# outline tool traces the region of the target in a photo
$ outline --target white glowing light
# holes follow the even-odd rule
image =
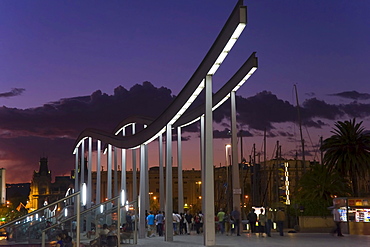
[[[77,149],[85,139],[89,138],[87,137],[83,137],[77,144],[73,152],[73,154],[76,154],[77,150]]]
[[[87,188],[86,183],[83,183],[82,186],[82,194],[81,192],[82,200],[82,205],[85,206],[87,202]]]
[[[257,69],[257,67],[253,67],[241,81],[236,85],[232,91],[235,91],[236,92],[245,82]]]
[[[289,163],[287,162],[286,161],[284,165],[285,171],[285,182],[286,198],[286,205],[290,205],[290,199],[289,194],[290,196],[289,180],[289,173],[288,169]]]
[[[226,57],[234,45],[244,29],[246,25],[245,23],[239,23],[239,24],[235,30],[231,37],[225,46],[223,50],[219,55],[215,62],[207,74],[210,75],[214,75]]]
[[[122,190],[121,193],[121,206],[124,206],[126,201],[126,197],[125,190]]]

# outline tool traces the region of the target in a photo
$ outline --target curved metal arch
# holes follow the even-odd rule
[[[229,98],[229,94],[248,73],[248,71],[252,71],[253,69],[258,67],[258,60],[254,51],[240,69],[238,70],[226,84],[213,95],[212,109],[215,110],[224,100]],[[186,112],[174,123],[173,128],[183,127],[199,119],[204,113],[204,103],[195,108]],[[113,133],[116,135],[125,127],[131,124],[136,123],[148,125],[152,123],[155,119],[151,117],[136,115],[138,116],[131,116],[125,119],[117,125],[114,129]]]
[[[184,111],[184,107],[188,102],[190,98],[199,95],[194,95],[200,88],[206,75],[209,74],[212,68],[212,73],[214,73],[213,67],[218,60],[221,54],[224,53],[224,49],[229,43],[240,23],[246,25],[246,7],[241,5],[243,1],[238,1],[238,2],[224,26],[217,38],[201,63],[186,85],[184,87],[174,101],[162,114],[144,129],[138,132],[134,135],[123,137],[92,128],[84,130],[77,139],[75,143],[74,150],[79,146],[82,141],[88,137],[92,137],[111,144],[116,147],[128,149],[137,147],[142,144],[149,142],[165,131],[166,125],[171,122],[174,123],[180,118]],[[255,59],[255,63],[257,66],[257,62]],[[240,70],[235,74],[236,76]]]

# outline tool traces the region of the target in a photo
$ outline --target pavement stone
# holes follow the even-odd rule
[[[240,236],[233,235],[231,236],[216,234],[216,242],[215,246],[221,247],[240,246],[267,247],[297,247],[295,246],[304,247],[329,247],[333,246],[338,247],[370,246],[370,235],[345,235],[345,237],[339,237],[326,233],[285,233],[284,236],[279,236],[278,232],[273,232],[271,237],[266,236],[262,237],[258,235],[243,232]],[[121,244],[120,247],[133,246],[167,247],[173,246],[180,247],[193,247],[204,246],[203,242],[204,240],[203,235],[193,233],[190,235],[177,235],[173,237],[173,241],[169,242],[164,240],[164,237],[154,237],[142,239],[138,239],[138,245],[130,244]],[[1,240],[0,243],[0,247],[36,247],[41,244],[17,243],[11,241]],[[91,240],[85,239],[81,239],[81,242],[88,244],[87,243]]]
[[[243,246],[278,247],[282,246],[287,247],[293,246],[306,247],[329,247],[333,246],[338,247],[369,246],[370,246],[370,235],[345,235],[345,237],[339,237],[326,233],[286,233],[282,237],[277,233],[273,233],[271,237],[261,237],[257,235],[248,233],[242,233],[241,236],[229,236],[218,234],[216,234],[216,246],[222,247],[235,246]],[[203,235],[191,234],[193,235],[180,235],[174,236],[174,241],[172,242],[164,241],[164,237],[155,237],[142,239],[138,239],[138,246],[164,247],[171,246],[182,247],[203,246]],[[128,246],[135,246],[131,244],[122,244],[121,247]]]

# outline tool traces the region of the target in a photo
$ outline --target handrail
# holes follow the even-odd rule
[[[82,192],[79,191],[77,192],[75,192],[75,193],[65,197],[59,200],[49,204],[48,205],[36,210],[31,212],[24,216],[22,216],[16,219],[1,226],[0,225],[0,229],[1,229],[10,225],[12,225],[18,221],[20,221],[25,219],[30,216],[28,215],[36,214],[44,210],[49,207],[53,206],[57,204],[73,197],[76,196]]]
[[[80,216],[99,208],[102,205],[110,203],[116,200],[118,200],[118,206],[110,209],[113,211],[113,209],[120,210],[123,206],[119,203],[120,196],[117,196],[110,199],[85,210],[80,213]],[[45,232],[56,227],[57,226],[69,221],[72,220],[78,216],[76,214],[72,216],[62,220],[56,224],[53,224],[53,225],[42,230],[42,247],[45,247],[46,238],[45,236]],[[137,241],[137,226],[136,228],[137,217],[135,217],[134,239],[135,244]],[[117,227],[118,233],[119,235],[120,225],[120,217],[118,217],[117,220]],[[135,206],[135,212],[137,208],[137,207],[136,203],[138,202],[134,200],[134,201],[128,203],[128,205],[130,205],[134,204]],[[120,240],[119,237],[118,240]],[[102,214],[104,213],[99,213]],[[136,212],[135,215],[137,214]]]

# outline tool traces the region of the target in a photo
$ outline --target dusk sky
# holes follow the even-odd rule
[[[48,156],[52,176],[68,174],[74,168],[73,144],[80,132],[91,127],[110,131],[125,118],[134,115],[158,116],[186,84],[208,51],[234,7],[236,0],[199,0],[171,1],[157,0],[95,1],[1,0],[0,8],[0,166],[7,169],[7,183],[29,182],[32,177],[32,171],[38,169],[39,157]],[[300,144],[296,102],[293,85],[297,85],[308,160],[319,159],[317,151],[320,136],[327,139],[335,121],[356,118],[366,129],[370,129],[370,1],[312,0],[308,1],[286,0],[243,1],[248,8],[248,24],[240,38],[213,79],[214,93],[234,74],[252,52],[257,52],[260,67],[238,92],[238,127],[244,131],[244,156],[250,155],[252,144],[256,143],[257,151],[261,153],[263,141],[263,130],[267,128],[268,144],[267,158],[273,158],[275,141],[280,140],[284,158],[293,158]],[[228,103],[215,112],[215,165],[225,164],[225,144],[230,143],[227,134],[229,127]],[[200,144],[196,133],[192,127],[183,136],[188,139],[184,145],[184,165],[186,169],[199,168],[199,159],[190,160],[192,152],[198,152],[195,143]],[[158,159],[154,157],[150,165],[158,165]]]

